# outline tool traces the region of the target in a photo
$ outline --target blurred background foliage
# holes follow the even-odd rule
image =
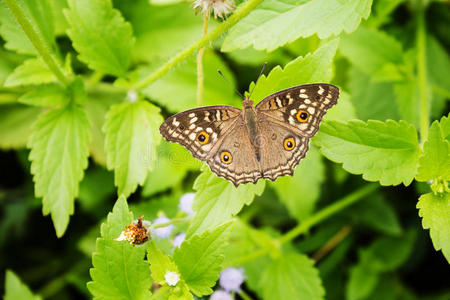
[[[47,299],[87,299],[92,297],[86,287],[100,226],[117,199],[113,173],[105,168],[104,134],[101,129],[110,106],[121,102],[126,95],[111,84],[115,78],[109,75],[98,78],[78,58],[66,31],[69,25],[61,10],[67,6],[66,0],[53,1],[56,42],[61,54],[69,54],[74,73],[80,74],[88,87],[86,110],[92,129],[89,164],[80,185],[74,213],[63,236],[57,239],[50,216],[43,217],[41,199],[35,198],[27,145],[33,122],[44,108],[16,102],[30,88],[5,86],[6,79],[28,56],[6,49],[4,10],[0,15],[1,31],[0,46],[0,270],[12,269],[36,293]],[[434,249],[427,230],[423,230],[416,206],[419,196],[430,191],[429,184],[414,182],[407,187],[403,185],[380,187],[360,202],[334,215],[292,243],[292,247],[314,259],[326,291],[326,299],[450,299],[450,269],[445,257]],[[370,16],[354,33],[342,34],[334,61],[332,82],[343,88],[344,119],[406,120],[418,128],[420,110],[410,103],[418,94],[415,78],[416,62],[416,1],[380,0],[373,2]],[[279,236],[319,209],[348,194],[364,184],[360,175],[352,175],[322,156],[317,148],[312,148],[296,170],[294,178],[281,178],[267,185],[263,193],[241,211],[232,238],[248,242],[234,247],[232,242],[226,251],[226,264],[244,253],[251,253],[260,235]],[[142,0],[112,2],[131,25],[136,41],[131,50],[131,76],[139,77],[154,70],[202,35],[203,17],[194,14],[191,3],[176,1],[165,3]],[[221,36],[207,48],[204,58],[204,104],[231,104],[239,107],[241,100],[217,74],[217,68],[241,91],[248,90],[249,83],[255,80],[263,63],[269,62],[269,70],[278,65],[284,66],[295,58],[314,52],[322,44],[317,34],[306,38],[298,38],[270,52],[246,46],[226,52],[220,52],[225,36]],[[168,218],[177,216],[180,196],[193,190],[194,180],[198,177],[201,165],[179,146],[162,141],[157,151],[156,167],[148,175],[145,182],[127,200],[135,216],[143,215],[152,221],[162,210]],[[437,120],[449,112],[450,78],[450,6],[448,1],[431,1],[426,8],[426,63],[432,101],[431,120]],[[161,107],[163,116],[196,106],[196,70],[195,57],[190,57],[166,75],[141,91],[149,101]],[[262,258],[246,265],[246,282],[242,289],[255,298],[262,295],[258,281],[261,266],[268,264]],[[0,275],[0,294],[4,293],[4,271]],[[179,225],[174,232],[185,231],[184,225]],[[221,21],[211,20],[210,30]]]

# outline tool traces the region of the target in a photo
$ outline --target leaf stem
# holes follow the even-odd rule
[[[310,228],[331,216],[349,206],[360,200],[378,188],[378,184],[372,183],[373,184],[368,184],[319,211],[309,217],[285,234],[278,238],[278,243],[283,244],[289,242],[300,235],[306,233]],[[238,265],[241,265],[247,262],[267,254],[273,249],[272,245],[260,249],[246,256],[241,257],[234,260],[226,267]]]
[[[196,51],[207,45],[210,42],[214,40],[224,33],[230,28],[243,18],[249,14],[254,8],[260,4],[264,0],[250,0],[243,5],[232,15],[228,19],[221,23],[206,35],[197,41],[174,56],[165,64],[159,68],[154,72],[150,74],[135,84],[134,89],[139,90],[144,88],[167,73],[170,69],[174,67],[180,62],[190,56]]]
[[[57,59],[52,55],[49,47],[44,40],[42,40],[34,28],[30,21],[26,16],[22,8],[18,5],[17,1],[13,0],[5,0],[5,2],[26,35],[44,61],[59,80],[65,85],[69,84],[69,80],[64,73],[61,65],[59,64]]]
[[[204,81],[203,66],[203,57],[205,49],[205,47],[202,47],[199,51],[197,55],[197,106],[201,106],[201,105],[203,101]],[[210,15],[208,14],[204,16],[203,36],[207,35],[208,26]]]
[[[425,8],[423,0],[417,0],[417,25],[416,32],[417,54],[417,61],[418,83],[420,102],[420,135],[422,144],[426,139],[427,141],[429,122],[429,103],[427,87],[426,53],[426,39],[425,16]]]
[[[175,218],[165,223],[154,224],[151,226],[155,229],[169,226],[170,225],[175,224],[188,222],[191,219],[189,218]]]

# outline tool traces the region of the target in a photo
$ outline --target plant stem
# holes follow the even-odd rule
[[[166,286],[162,286],[164,287],[160,287],[156,292],[151,295],[150,300],[161,298],[163,296],[169,291],[169,288]]]
[[[15,0],[5,0],[6,4],[11,11],[15,18],[22,28],[22,29],[41,57],[58,79],[60,81],[65,85],[69,84],[69,80],[64,73],[62,67],[49,50],[50,48],[40,37],[33,27],[33,26],[26,16],[22,9]]]
[[[240,297],[244,300],[252,300],[252,297],[245,292],[246,291],[240,290],[238,293]]]
[[[331,216],[349,206],[360,200],[378,188],[378,184],[372,183],[373,184],[368,184],[352,193],[319,211],[306,219],[291,230],[282,236],[277,240],[280,245],[288,242],[302,234],[306,233],[310,228]],[[271,246],[262,248],[246,256],[238,258],[233,261],[226,267],[238,265],[241,265],[247,262],[267,254],[273,249],[272,244]]]
[[[197,55],[197,106],[201,106],[201,105],[203,101],[204,80],[203,67],[203,57],[205,49],[205,47],[202,47],[199,51]],[[203,36],[205,36],[207,33],[208,26],[209,20],[210,15],[208,14],[204,16]]]
[[[189,218],[175,218],[171,220],[170,221],[165,223],[154,224],[151,226],[155,229],[169,226],[169,225],[181,223],[187,222],[191,219]]]
[[[226,20],[220,24],[207,34],[197,41],[190,46],[186,48],[173,57],[165,64],[159,68],[154,72],[150,74],[138,82],[134,87],[135,90],[140,90],[144,88],[168,72],[171,68],[175,67],[178,63],[190,56],[196,51],[207,45],[210,42],[214,40],[224,33],[230,28],[243,18],[249,14],[254,8],[260,4],[264,0],[250,0],[243,5],[234,13]]]
[[[417,27],[416,32],[417,54],[417,61],[418,83],[420,102],[420,136],[422,144],[426,140],[428,136],[429,118],[429,103],[427,87],[426,52],[426,39],[425,16],[425,8],[423,0],[417,0]]]
[[[346,225],[339,230],[327,243],[316,252],[313,254],[312,259],[316,261],[317,262],[327,254],[338,245],[338,244],[344,240],[351,231],[351,227],[350,225]]]

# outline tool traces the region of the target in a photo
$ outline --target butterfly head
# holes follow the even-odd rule
[[[251,100],[247,97],[245,97],[242,103],[243,110],[244,109],[250,109],[254,107],[254,105],[253,100]]]

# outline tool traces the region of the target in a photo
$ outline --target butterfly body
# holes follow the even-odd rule
[[[274,181],[278,176],[292,175],[295,167],[305,155],[309,147],[309,141],[319,128],[320,122],[326,111],[336,103],[339,95],[339,89],[333,85],[325,84],[308,84],[294,87],[270,95],[254,106],[253,101],[247,98],[242,103],[242,110],[234,107],[224,105],[200,107],[176,114],[168,118],[160,127],[160,132],[167,141],[179,143],[185,147],[197,158],[206,162],[214,173],[230,181],[236,186],[242,183],[256,182],[261,178],[266,178]]]

